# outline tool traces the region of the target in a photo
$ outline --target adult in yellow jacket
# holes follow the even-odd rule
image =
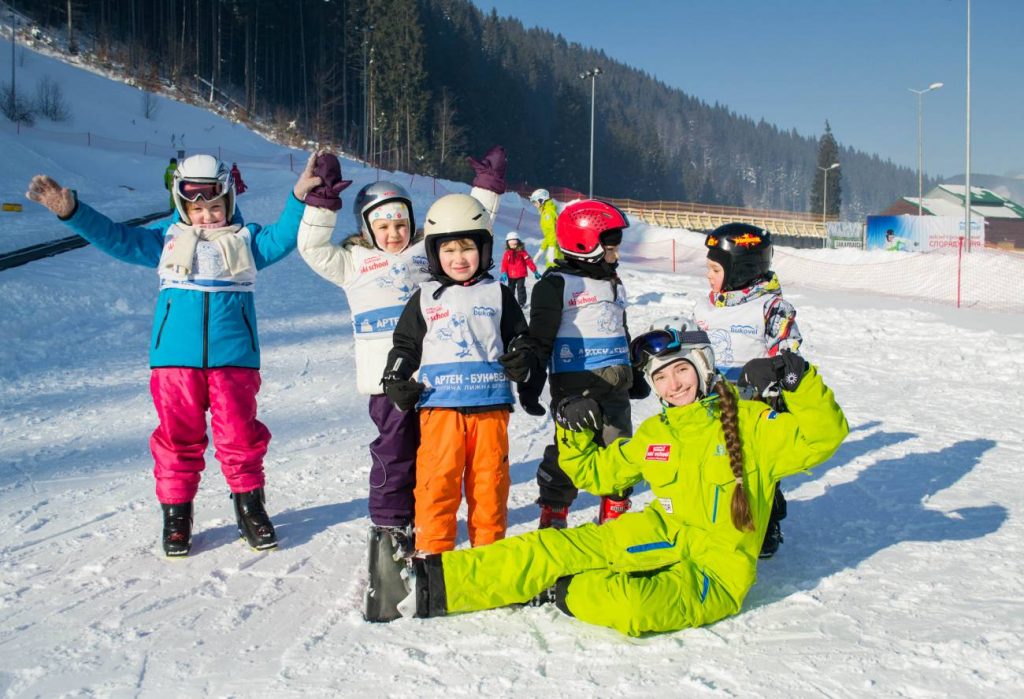
[[[761,402],[738,399],[734,388],[715,374],[713,353],[706,333],[665,330],[648,332],[631,342],[631,358],[645,369],[665,409],[644,422],[631,439],[620,439],[601,449],[593,441],[601,420],[598,404],[584,395],[563,399],[556,411],[562,467],[578,486],[596,494],[617,492],[642,480],[649,481],[655,498],[644,511],[624,515],[601,526],[539,530],[471,550],[460,550],[414,560],[411,592],[399,609],[405,616],[436,616],[535,601],[552,601],[566,614],[633,635],[707,625],[738,612],[756,577],[756,567],[777,481],[828,460],[849,431],[845,417],[815,368],[793,353],[751,361],[744,370],[750,384],[779,381],[791,413],[777,413]]]
[[[537,189],[531,194],[530,199],[540,214],[540,225],[542,236],[542,243],[534,261],[539,265],[544,262],[547,268],[554,266],[556,260],[563,259],[563,255],[557,243],[556,232],[556,223],[558,216],[558,210],[548,191],[544,189]]]

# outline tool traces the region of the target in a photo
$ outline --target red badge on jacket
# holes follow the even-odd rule
[[[670,457],[671,445],[667,444],[650,444],[647,449],[645,460],[652,461],[660,461],[667,462]]]

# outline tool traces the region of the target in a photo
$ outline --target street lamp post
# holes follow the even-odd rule
[[[967,252],[971,252],[971,108],[971,89],[970,85],[971,71],[971,2],[967,0],[966,7],[967,14],[966,19],[966,120],[965,137],[966,145],[964,213],[966,245]]]
[[[917,164],[919,189],[918,194],[918,216],[922,216],[923,206],[922,202],[923,194],[923,134],[922,130],[923,124],[923,104],[922,95],[928,92],[943,87],[943,82],[936,82],[922,90],[916,90],[912,88],[908,88],[911,92],[917,94],[918,118],[918,143]]]
[[[823,215],[822,219],[823,223],[826,221],[827,209],[827,178],[828,172],[839,167],[840,163],[834,163],[827,167],[818,166],[818,169],[823,172]]]
[[[594,148],[595,112],[596,77],[603,72],[600,67],[596,67],[579,74],[579,78],[584,80],[590,78],[592,83],[591,106],[590,145],[589,189],[588,194],[588,199],[593,197]]]

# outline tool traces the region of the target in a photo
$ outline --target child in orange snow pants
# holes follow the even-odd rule
[[[507,501],[510,488],[508,426],[510,411],[503,409],[467,414],[455,409],[436,408],[420,410],[421,442],[417,452],[417,474],[415,491],[417,534],[417,548],[428,553],[438,553],[454,549],[456,538],[456,516],[464,488],[468,509],[468,529],[470,542],[473,547],[494,542],[505,537],[507,522]]]

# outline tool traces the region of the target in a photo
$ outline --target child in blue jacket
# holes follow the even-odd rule
[[[321,182],[312,173],[312,157],[276,223],[266,227],[243,221],[235,209],[235,189],[227,167],[210,155],[194,155],[182,161],[173,175],[172,193],[178,218],[153,227],[133,227],[117,223],[78,200],[76,194],[44,174],[32,178],[26,196],[48,208],[81,237],[119,260],[158,269],[160,284],[150,346],[151,390],[160,423],[149,440],[155,463],[156,493],[164,513],[163,546],[166,556],[184,556],[190,552],[194,499],[205,464],[204,453],[208,444],[206,414],[209,410],[217,457],[231,490],[240,534],[257,551],[277,547],[276,533],[264,507],[264,459],[271,435],[256,415],[256,395],[260,386],[260,357],[254,302],[256,272],[293,252],[307,193]]]

